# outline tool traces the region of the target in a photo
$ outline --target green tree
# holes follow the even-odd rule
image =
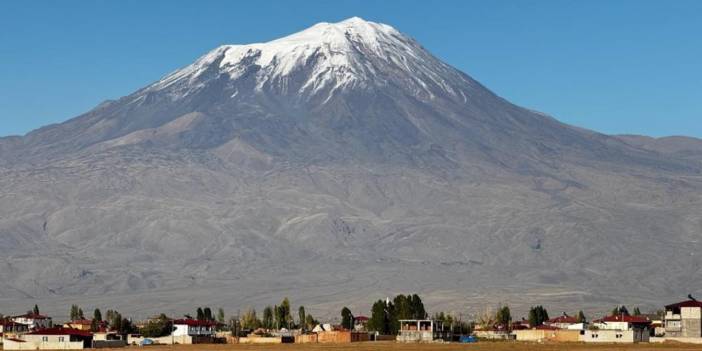
[[[263,311],[262,323],[264,328],[267,329],[271,329],[273,328],[274,320],[274,311],[272,307],[270,306],[266,306]]]
[[[613,316],[620,315],[629,315],[628,308],[627,310],[626,306],[622,305],[623,306],[618,306],[613,309],[612,314]]]
[[[97,308],[94,310],[93,319],[95,320],[100,321],[104,320],[102,318],[102,314],[99,308]]]
[[[639,308],[637,307],[636,306],[633,312],[633,315],[636,316],[640,316],[642,314]]]
[[[298,309],[298,318],[300,326],[300,327],[304,333],[308,328],[307,327],[306,318],[306,314],[304,306],[300,306]]]
[[[147,323],[143,328],[141,328],[140,332],[144,337],[148,337],[152,338],[165,336],[171,334],[172,325],[170,320],[162,313],[156,320],[152,320]]]
[[[371,316],[368,323],[368,330],[375,331],[385,335],[391,335],[396,333],[399,326],[397,320],[395,312],[395,308],[392,302],[387,302],[382,300],[378,300],[372,305]]]
[[[214,320],[212,312],[210,308],[209,307],[205,307],[203,311],[204,318],[202,318],[206,321],[212,321]]]
[[[40,312],[39,308],[37,304],[35,304],[33,309],[33,313],[36,315],[39,315],[40,313]]]
[[[306,328],[309,330],[314,328],[318,323],[318,322],[311,314],[307,314],[305,318],[305,320]]]
[[[220,307],[219,309],[218,307],[217,317],[217,321],[222,324],[225,322],[225,314],[224,310]]]
[[[531,308],[528,315],[529,325],[532,327],[536,327],[541,325],[549,319],[547,310],[543,306],[539,305]]]
[[[196,319],[199,320],[205,320],[205,317],[203,309],[200,307],[198,307],[196,311]]]
[[[348,330],[352,330],[353,328],[353,322],[354,318],[352,313],[350,309],[346,307],[343,307],[341,311],[342,323],[342,327]]]
[[[289,299],[286,296],[281,303],[280,307],[280,312],[281,322],[280,327],[283,328],[290,328],[290,322],[292,319],[291,311],[291,307]]]
[[[85,319],[84,317],[83,310],[77,305],[73,304],[71,307],[70,313],[70,317],[71,321],[73,321]]]
[[[261,321],[257,318],[257,314],[255,309],[250,309],[245,311],[240,318],[241,328],[244,329],[253,330],[259,328],[261,325]]]
[[[581,310],[580,310],[577,315],[577,322],[580,323],[586,323],[587,320],[585,315],[583,311]]]
[[[509,329],[511,320],[512,320],[511,314],[510,310],[508,306],[503,306],[499,308],[498,308],[497,312],[495,316],[495,319],[499,326],[500,325],[501,325],[507,329]]]

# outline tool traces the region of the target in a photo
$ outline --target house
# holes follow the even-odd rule
[[[513,330],[512,333],[517,341],[545,342],[543,341],[560,342],[576,342],[580,340],[581,331],[577,330],[562,329],[553,326],[541,325],[531,329],[525,329]]]
[[[648,318],[640,316],[633,316],[621,314],[609,316],[593,321],[593,330],[584,331],[581,335],[581,341],[588,342],[606,342],[625,343],[648,342],[650,335],[650,328],[651,322]]]
[[[567,315],[566,313],[561,314],[563,315],[548,320],[544,322],[544,325],[554,327],[559,329],[582,330],[586,329],[586,324],[579,321],[577,317]]]
[[[354,328],[352,328],[356,331],[366,331],[367,329],[367,324],[369,320],[369,318],[365,316],[357,316],[355,317],[354,318]]]
[[[15,322],[28,325],[30,330],[43,329],[52,327],[52,322],[51,318],[40,314],[31,313],[31,312],[23,315],[15,316],[11,317],[11,320]]]
[[[92,347],[92,333],[85,331],[60,327],[40,329],[12,338],[8,338],[4,340],[3,349],[8,350],[75,350]]]
[[[81,330],[86,331],[91,331],[92,321],[90,320],[84,319],[80,319],[82,320],[72,320],[74,321],[64,323],[62,327],[66,328]]]
[[[693,299],[665,306],[665,312],[664,325],[666,338],[670,337],[679,338],[702,338],[702,302]]]
[[[447,341],[451,341],[451,333],[444,327],[443,322],[436,320],[400,320],[400,329],[397,337],[397,341],[404,342],[424,342]]]
[[[210,337],[214,337],[216,330],[216,323],[211,321],[207,321],[190,319],[181,319],[173,321],[173,336],[180,336],[203,337],[201,336]]]

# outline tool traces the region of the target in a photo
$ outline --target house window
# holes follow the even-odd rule
[[[64,342],[64,337],[59,337],[58,340],[60,342]]]
[[[48,342],[48,336],[43,336],[42,338],[42,342]]]

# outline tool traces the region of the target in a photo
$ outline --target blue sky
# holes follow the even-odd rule
[[[265,41],[298,31],[320,21],[334,22],[353,16],[389,24],[415,38],[438,57],[469,74],[500,95],[520,105],[548,113],[565,122],[607,133],[632,133],[656,136],[683,135],[702,137],[702,0],[655,1],[550,1],[546,0],[484,1],[194,1],[11,1],[0,1],[0,135],[21,134],[47,124],[61,122],[88,110],[104,100],[123,96],[188,63],[218,45]]]

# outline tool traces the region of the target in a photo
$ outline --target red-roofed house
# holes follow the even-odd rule
[[[585,331],[580,341],[591,342],[606,342],[625,343],[648,342],[650,335],[649,327],[650,329],[651,322],[648,318],[640,316],[633,316],[620,314],[607,316],[597,320],[594,320],[592,324],[595,329]]]
[[[359,331],[365,331],[369,320],[369,318],[365,316],[355,316],[354,319],[354,330]]]
[[[559,329],[581,330],[585,330],[585,323],[579,322],[577,317],[569,316],[564,312],[563,315],[550,319],[544,322],[544,325],[555,327]]]
[[[3,350],[74,350],[88,348],[92,347],[92,333],[85,331],[59,327],[36,330],[12,339],[5,339]]]
[[[702,338],[702,302],[693,299],[681,302],[665,306],[666,313],[665,316],[665,337],[672,337],[697,338]]]

